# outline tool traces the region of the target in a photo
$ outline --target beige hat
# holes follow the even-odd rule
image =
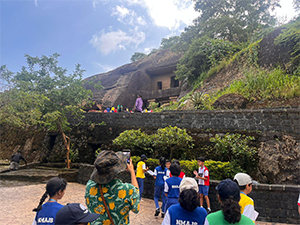
[[[252,183],[252,179],[248,174],[244,173],[238,173],[234,176],[234,180],[236,180],[237,181],[239,186],[244,186],[248,184],[251,184]]]
[[[198,193],[199,188],[198,190],[198,186],[196,180],[194,178],[190,178],[189,177],[182,179],[182,180],[179,187],[181,193],[184,190],[189,189],[193,189],[197,191]]]

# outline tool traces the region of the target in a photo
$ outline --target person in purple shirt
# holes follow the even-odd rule
[[[142,96],[138,94],[137,97],[135,105],[135,111],[138,112],[142,112],[143,103]]]

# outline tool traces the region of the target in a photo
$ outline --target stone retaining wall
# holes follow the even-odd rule
[[[300,190],[300,185],[276,185],[261,184],[257,185],[253,185],[253,190],[249,196],[253,199],[255,204],[255,208],[259,213],[258,221],[263,221],[285,223],[300,224],[300,221],[297,206],[297,202]],[[79,170],[77,180],[80,183],[85,184],[89,179],[90,175],[94,169],[94,165],[85,164],[81,164]],[[216,187],[220,181],[212,180],[211,179],[210,184],[209,196],[212,210],[216,211],[220,209],[220,206],[217,199]],[[153,199],[154,189],[154,185],[155,181],[152,176],[146,174],[146,177],[144,181],[144,188],[143,197]],[[130,182],[130,176],[128,172],[125,172],[118,175],[118,177],[125,182]]]
[[[292,108],[290,109],[279,109],[245,110],[226,110],[204,111],[170,111],[158,113],[136,113],[132,114],[128,113],[87,113],[84,119],[85,122],[99,123],[103,121],[109,126],[115,126],[144,127],[156,127],[177,126],[182,128],[199,129],[215,129],[238,130],[242,131],[247,130],[266,132],[282,132],[296,135],[300,135],[300,108]],[[73,124],[77,122],[73,120]]]

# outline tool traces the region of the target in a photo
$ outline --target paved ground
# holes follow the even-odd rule
[[[25,225],[32,224],[35,214],[32,210],[34,208],[38,205],[39,201],[45,190],[45,184],[35,184],[26,182],[6,181],[0,180],[0,224],[3,225],[9,224],[10,225]],[[162,223],[162,218],[156,218],[153,216],[154,212],[154,201],[149,199],[142,199],[140,210],[141,211],[137,214],[130,213],[130,220],[132,225],[158,225]],[[84,194],[85,190],[85,186],[77,183],[68,183],[68,184],[65,196],[61,199],[60,203],[63,204],[74,202],[81,203],[85,205]],[[256,224],[263,225],[275,225],[274,223],[258,222]]]

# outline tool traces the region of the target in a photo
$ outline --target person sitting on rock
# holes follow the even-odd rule
[[[55,177],[50,179],[47,183],[46,187],[46,191],[40,200],[39,204],[37,208],[36,208],[32,210],[36,212],[36,215],[32,225],[43,225],[45,224],[50,225],[54,225],[55,219],[57,212],[64,206],[56,202],[59,200],[64,196],[67,183],[63,178]],[[44,205],[43,203],[48,196],[49,194],[49,200]]]
[[[10,171],[17,170],[18,170],[19,166],[20,159],[21,160],[23,160],[24,161],[26,166],[27,166],[27,162],[21,154],[21,151],[17,151],[17,153],[12,156],[11,159],[10,167]]]

